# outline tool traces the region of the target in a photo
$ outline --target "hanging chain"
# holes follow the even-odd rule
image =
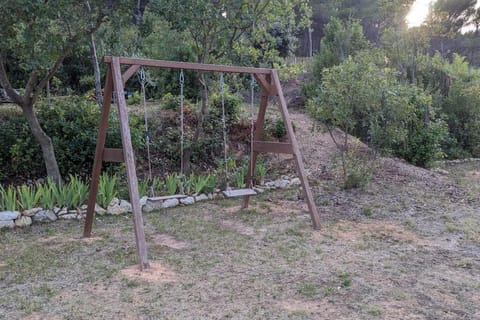
[[[228,172],[227,151],[227,128],[226,124],[225,105],[225,88],[224,75],[225,74],[221,73],[220,78],[220,88],[221,96],[222,118],[222,126],[223,136],[224,154],[225,176],[226,190],[228,191],[230,189],[228,179]]]
[[[254,97],[255,79],[252,73],[251,78],[251,82],[250,87],[251,93],[250,114],[251,118],[250,139],[250,170],[249,174],[250,184],[249,188],[253,188],[253,178],[254,174],[253,170],[254,164],[254,114]]]
[[[139,74],[141,86],[141,93],[144,112],[144,123],[146,143],[147,150],[148,170],[148,183],[150,187],[150,194],[155,197],[154,193],[152,179],[152,166],[151,162],[150,143],[150,139],[148,123],[147,107],[146,98],[146,89],[145,91],[146,83],[146,75],[143,66],[140,70]]]
[[[180,187],[182,195],[184,192],[184,179],[185,181],[184,172],[184,134],[185,136],[184,129],[184,82],[185,82],[183,69],[181,69],[179,77],[180,91],[180,127],[181,131],[180,148],[180,152],[181,164],[180,171],[182,182],[181,186]]]

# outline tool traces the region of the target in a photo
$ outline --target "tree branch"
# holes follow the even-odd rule
[[[24,103],[24,98],[13,89],[7,75],[5,67],[5,59],[3,55],[4,54],[0,54],[0,85],[6,92],[10,99],[11,99],[17,104],[20,106]]]

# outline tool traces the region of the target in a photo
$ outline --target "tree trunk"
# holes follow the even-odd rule
[[[41,127],[32,105],[28,104],[22,105],[22,110],[25,117],[32,133],[37,142],[40,144],[44,160],[46,166],[47,174],[51,179],[57,183],[61,183],[61,177],[58,165],[55,156],[54,149],[52,141],[44,131]]]
[[[89,44],[91,57],[92,61],[92,65],[94,70],[95,88],[95,94],[97,102],[101,108],[103,101],[102,89],[101,82],[100,71],[94,36],[94,32],[91,32],[90,35]],[[86,7],[88,12],[91,13],[91,7],[88,1],[87,0]],[[93,23],[91,23],[92,29],[93,27]]]
[[[96,48],[94,37],[94,33],[90,34],[90,48],[92,63],[94,71],[95,87],[95,94],[97,102],[100,106],[102,106],[103,100],[102,90],[101,79],[100,70]]]
[[[190,173],[191,169],[191,157],[193,152],[193,148],[198,142],[199,138],[203,136],[203,126],[206,115],[208,111],[208,88],[204,73],[203,72],[199,74],[199,81],[202,85],[201,96],[201,109],[198,115],[198,120],[196,129],[192,138],[192,142],[188,149],[185,150],[183,159],[184,171],[186,171],[182,173],[186,174]]]

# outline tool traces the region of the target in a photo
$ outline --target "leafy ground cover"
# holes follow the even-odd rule
[[[324,132],[315,130],[303,115],[293,114],[323,224],[321,231],[311,229],[308,213],[297,189],[269,192],[255,197],[249,209],[241,210],[237,200],[221,200],[145,214],[146,234],[153,268],[151,272],[140,274],[131,267],[137,263],[131,216],[98,217],[94,226],[95,238],[81,240],[82,222],[66,221],[0,232],[0,314],[7,319],[333,319],[480,319],[480,203],[477,199],[480,176],[475,164],[453,164],[446,167],[448,175],[414,167],[400,161],[381,159],[375,176],[364,190],[342,190],[328,160],[333,151]],[[279,157],[286,169],[292,160]]]

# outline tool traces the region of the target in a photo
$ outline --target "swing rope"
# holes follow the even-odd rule
[[[251,125],[250,132],[250,170],[249,174],[250,182],[249,188],[253,188],[253,180],[254,172],[253,174],[254,158],[254,125],[254,97],[255,79],[253,75],[254,74],[251,75],[250,92],[251,95],[250,108]]]
[[[225,85],[223,72],[220,77],[221,100],[223,133],[225,173],[226,189],[223,193],[225,197],[251,196],[257,194],[253,188],[253,167],[254,161],[253,157],[254,153],[253,151],[254,141],[254,95],[255,81],[253,75],[252,76],[250,86],[250,92],[251,96],[250,105],[251,126],[250,131],[250,168],[248,173],[249,183],[248,188],[242,189],[232,190],[229,185],[228,178],[227,148],[227,134],[225,104]]]
[[[143,105],[144,117],[144,121],[145,135],[147,152],[148,168],[148,183],[150,187],[150,192],[153,197],[154,193],[152,181],[152,167],[151,162],[150,143],[150,139],[148,123],[147,107],[146,98],[146,89],[145,91],[146,83],[146,75],[143,66],[140,70],[139,74],[141,86],[141,94]]]
[[[184,134],[185,136],[184,129],[184,82],[185,82],[183,69],[181,69],[179,77],[180,91],[180,127],[181,131],[180,148],[180,157],[181,161],[180,168],[180,173],[182,181],[180,188],[182,190],[180,190],[183,195],[184,191],[184,182],[185,178],[184,171]]]
[[[230,190],[230,188],[228,180],[228,173],[227,152],[227,128],[226,124],[225,105],[225,90],[224,75],[225,74],[221,73],[220,78],[221,103],[222,111],[222,128],[223,134],[224,156],[225,174],[226,190]]]

